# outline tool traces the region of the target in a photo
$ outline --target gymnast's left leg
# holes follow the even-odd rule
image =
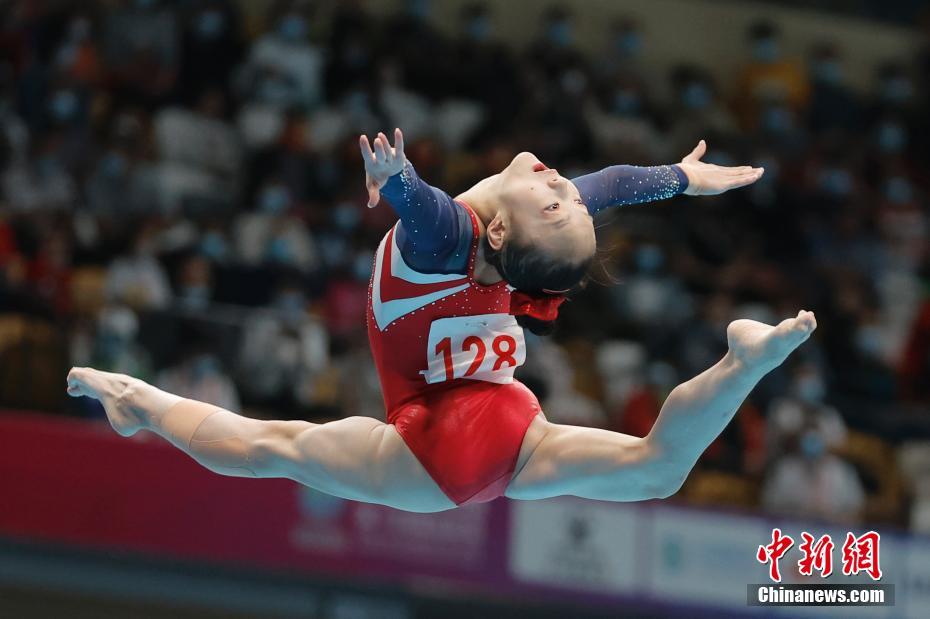
[[[729,351],[716,365],[674,389],[667,398],[649,435],[641,438],[604,430],[549,423],[540,415],[534,419],[524,439],[516,470],[504,495],[516,499],[537,499],[565,495],[612,501],[632,501],[668,497],[679,489],[701,454],[726,426],[749,393],[762,378],[785,360],[790,353],[809,338],[816,326],[813,313],[802,311],[794,318],[785,320],[775,326],[749,320],[735,320],[727,328]]]
[[[68,376],[68,393],[73,396],[89,396],[102,402],[112,427],[122,436],[131,436],[143,428],[156,433],[209,469],[219,474],[246,477],[280,477],[292,479],[326,493],[353,500],[382,504],[409,511],[432,512],[454,508],[455,504],[441,490],[409,449],[394,426],[368,417],[356,416],[322,424],[299,421],[266,421],[247,418],[215,406],[170,394],[133,377],[85,368],[73,368]]]

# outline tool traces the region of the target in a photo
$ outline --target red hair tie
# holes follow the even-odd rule
[[[566,299],[566,295],[553,295],[537,296],[514,290],[511,294],[510,310],[510,314],[515,316],[526,315],[541,321],[550,322],[556,320],[558,313],[558,308]]]

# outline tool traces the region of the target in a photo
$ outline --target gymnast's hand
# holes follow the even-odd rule
[[[380,190],[390,177],[402,171],[406,163],[403,135],[398,127],[394,133],[395,143],[394,148],[390,146],[387,136],[381,132],[373,141],[373,150],[366,135],[361,135],[359,141],[366,174],[366,185],[369,194],[368,207],[372,208],[376,206],[380,199]]]
[[[732,189],[749,185],[757,181],[762,176],[764,169],[750,166],[728,167],[705,163],[700,161],[706,151],[706,142],[702,139],[691,153],[684,157],[678,165],[684,171],[688,178],[688,186],[684,192],[688,195],[713,195],[720,194]]]

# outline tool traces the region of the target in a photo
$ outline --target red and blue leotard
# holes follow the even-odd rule
[[[513,376],[526,357],[523,332],[510,312],[510,287],[503,281],[487,287],[474,280],[474,264],[479,242],[477,218],[468,206],[421,181],[409,163],[402,172],[389,179],[381,193],[401,219],[384,237],[377,251],[370,285],[367,315],[370,344],[382,387],[388,422],[394,424],[408,446],[443,491],[458,505],[491,500],[502,495],[512,477],[524,434],[540,407],[536,397]],[[616,166],[573,180],[592,214],[606,206],[642,202],[669,197],[683,191],[688,180],[677,166],[638,167]]]

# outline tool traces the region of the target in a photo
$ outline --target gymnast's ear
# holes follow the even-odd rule
[[[494,218],[486,225],[486,233],[488,245],[495,251],[500,251],[504,244],[509,230],[502,214],[499,210]]]

